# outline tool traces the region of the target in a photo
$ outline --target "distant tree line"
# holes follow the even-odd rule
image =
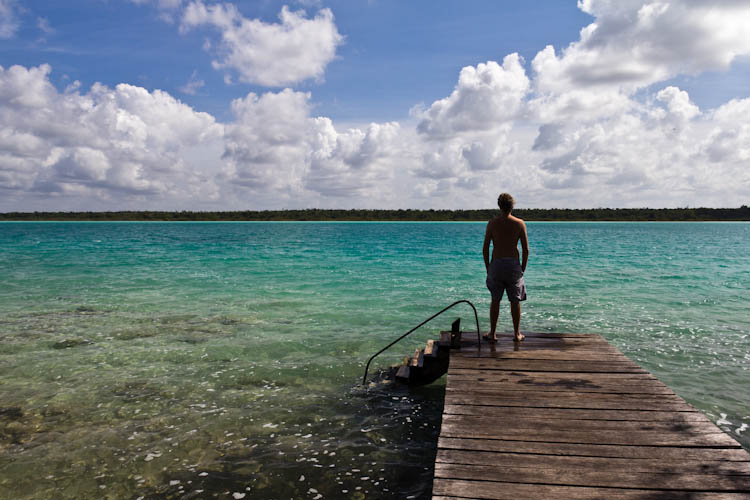
[[[300,209],[296,210],[253,211],[221,211],[217,212],[201,211],[119,211],[97,212],[18,212],[0,213],[0,220],[13,221],[485,221],[498,215],[498,209],[462,210],[419,210],[409,209],[387,210],[352,209]],[[750,208],[744,205],[739,208],[636,208],[554,209],[517,209],[512,213],[528,221],[750,221]]]

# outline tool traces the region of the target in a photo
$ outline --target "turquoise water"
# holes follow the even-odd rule
[[[485,224],[463,223],[1,223],[0,238],[0,496],[18,498],[429,498],[433,459],[439,431],[443,380],[422,389],[361,389],[358,385],[368,356],[453,300],[470,299],[480,308],[482,329],[488,327],[481,246]],[[651,371],[750,450],[750,308],[750,223],[528,223],[531,255],[526,275],[529,299],[524,305],[523,330],[598,333]],[[376,368],[386,368],[449,325],[452,315],[422,330],[375,361]],[[501,328],[510,331],[510,316],[503,310]],[[470,310],[459,311],[468,325]]]

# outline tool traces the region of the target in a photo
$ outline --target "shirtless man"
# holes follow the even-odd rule
[[[509,193],[502,193],[498,198],[498,205],[500,209],[500,216],[490,220],[487,226],[483,246],[483,255],[487,273],[486,284],[492,295],[490,310],[491,329],[489,334],[483,337],[493,344],[497,339],[496,328],[499,312],[499,307],[503,292],[507,290],[514,330],[514,341],[518,342],[524,339],[524,335],[520,333],[521,306],[520,302],[526,299],[525,284],[523,278],[528,258],[529,251],[526,227],[524,221],[510,214],[514,205],[514,198]],[[489,254],[490,242],[493,246],[492,259],[490,263]],[[521,263],[519,260],[518,243],[520,239],[521,245]]]

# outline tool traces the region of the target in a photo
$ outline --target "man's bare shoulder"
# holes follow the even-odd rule
[[[512,221],[517,225],[521,227],[525,227],[525,222],[524,220],[519,218],[509,214],[508,219]]]

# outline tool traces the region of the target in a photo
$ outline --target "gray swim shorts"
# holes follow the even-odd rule
[[[517,302],[526,300],[526,292],[522,268],[517,258],[500,258],[498,259],[493,259],[489,266],[486,281],[486,285],[491,293],[493,301],[501,301],[504,291],[507,291],[508,299],[511,302]]]

